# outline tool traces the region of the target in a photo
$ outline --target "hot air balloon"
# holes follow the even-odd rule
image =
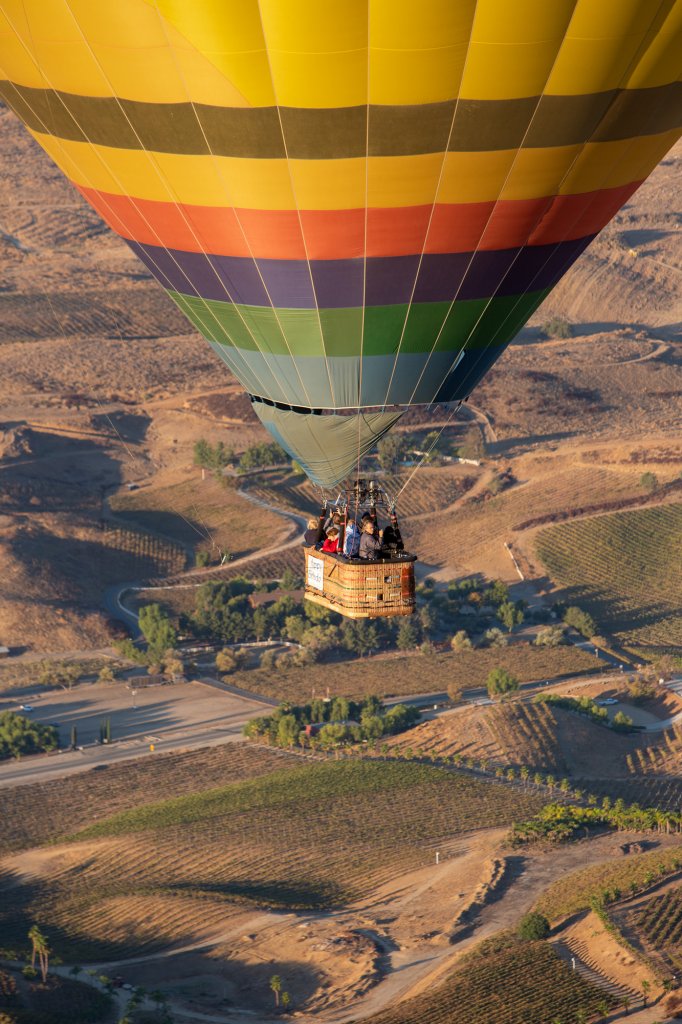
[[[679,136],[682,124],[682,0],[344,0],[119,0],[113,5],[87,0],[0,0],[0,94],[91,205],[123,237],[247,390],[263,424],[317,485],[330,488],[347,478],[361,458],[410,406],[464,400],[581,252],[637,188]]]

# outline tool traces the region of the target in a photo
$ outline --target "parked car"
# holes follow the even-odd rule
[[[616,705],[620,702],[615,698],[604,698],[606,699],[596,700],[597,705],[602,707]]]

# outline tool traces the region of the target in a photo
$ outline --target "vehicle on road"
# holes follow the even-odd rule
[[[20,704],[20,710],[21,710],[27,713],[32,713],[33,709],[32,705],[28,704]]]
[[[596,701],[597,705],[603,707],[616,705],[620,702],[615,698],[607,698]]]

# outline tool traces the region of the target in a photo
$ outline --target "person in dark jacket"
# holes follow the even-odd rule
[[[318,520],[312,519],[308,520],[307,528],[304,534],[303,542],[305,546],[312,547],[316,547],[321,544],[325,536],[325,531],[324,526],[326,515],[326,509],[322,508],[321,512]]]
[[[359,549],[359,557],[365,559],[378,559],[381,548],[381,541],[376,535],[374,523],[370,518],[363,523]]]
[[[397,522],[389,524],[385,527],[382,533],[382,546],[388,557],[404,550],[404,545]]]

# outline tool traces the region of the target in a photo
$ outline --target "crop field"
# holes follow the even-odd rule
[[[227,552],[236,558],[262,548],[271,547],[287,537],[291,529],[289,525],[268,511],[251,504],[239,494],[232,479],[224,486],[209,473],[203,481],[197,469],[192,476],[177,483],[140,489],[115,495],[110,500],[111,507],[117,518],[144,529],[152,529],[188,547],[209,552],[210,557],[219,558],[218,550]]]
[[[537,553],[551,577],[566,588],[565,603],[577,603],[589,610],[602,630],[614,634],[628,649],[641,647],[660,652],[682,648],[682,618],[679,613],[682,601],[682,504],[671,504],[589,518],[555,526],[542,531],[537,539]]]
[[[540,510],[544,514],[563,513],[567,510],[644,494],[638,482],[642,472],[635,467],[614,469],[586,465],[573,459],[559,458],[552,460],[552,472],[547,472],[548,457],[536,456],[521,460],[514,472],[521,483],[482,503],[474,498],[462,505],[453,516],[437,515],[431,520],[427,531],[420,531],[415,543],[424,561],[436,564],[443,563],[443,550],[447,549],[449,563],[454,563],[471,572],[480,572],[492,545],[500,547],[518,527],[537,516]],[[410,487],[420,486],[418,476]],[[406,523],[408,538],[410,533]]]
[[[325,664],[320,666],[313,684],[309,669],[288,667],[275,674],[257,669],[234,675],[234,682],[244,688],[282,700],[300,703],[310,696],[314,684],[318,694],[328,689],[331,696],[361,697],[370,694],[388,697],[447,690],[460,692],[484,686],[490,671],[497,667],[505,667],[523,683],[562,677],[579,676],[602,670],[602,666],[595,657],[576,647],[538,648],[530,645],[518,644],[503,648],[429,654],[392,655]]]
[[[55,950],[65,958],[124,956],[137,946],[111,940],[104,922],[97,931],[98,908],[105,904],[120,914],[123,900],[178,896],[193,901],[196,927],[203,925],[202,900],[274,908],[329,908],[363,897],[394,875],[432,863],[434,845],[471,830],[508,825],[533,815],[544,802],[539,796],[434,767],[407,763],[351,760],[310,764],[124,812],[75,833],[73,846],[61,846],[42,874],[18,884],[15,876],[7,873],[0,888],[0,930],[7,948],[23,945],[28,926],[39,911],[41,923],[53,938]],[[191,908],[187,902],[177,911],[169,898],[165,904],[169,925],[157,920],[156,942],[161,946],[186,925]]]
[[[187,794],[299,765],[299,759],[284,752],[241,744],[228,743],[186,752],[161,754],[111,765],[104,771],[88,771],[71,775],[67,784],[62,780],[0,788],[0,853],[37,846],[124,810],[145,805],[169,797]]]
[[[143,573],[148,572],[151,565],[156,574],[165,575],[180,572],[186,567],[187,554],[181,545],[139,529],[124,528],[107,524],[102,539],[103,545],[116,551],[124,552],[131,557],[136,572]]]
[[[546,916],[552,923],[589,907],[594,898],[600,898],[605,891],[612,892],[617,889],[624,895],[631,890],[642,889],[667,875],[672,875],[682,869],[682,843],[676,846],[644,853],[632,854],[626,858],[609,861],[567,874],[548,888],[537,902],[535,909]]]
[[[647,901],[644,907],[628,915],[628,925],[636,931],[655,952],[663,953],[679,971],[682,967],[682,887],[676,887]]]
[[[561,960],[550,944],[540,941],[522,942],[510,937],[499,937],[482,944],[475,953],[468,955],[442,985],[433,992],[410,1000],[370,1018],[367,1024],[496,1024],[546,1024],[550,1022],[587,1020],[603,1010],[604,1014],[616,1004],[609,994],[585,981]]]

